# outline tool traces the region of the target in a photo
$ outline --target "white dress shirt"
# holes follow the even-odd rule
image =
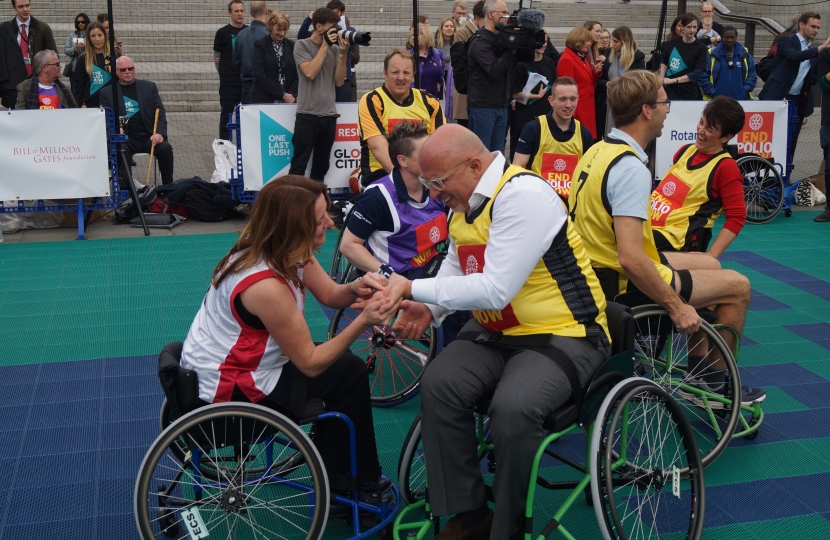
[[[517,294],[538,262],[549,248],[554,238],[567,222],[568,216],[565,206],[550,184],[532,173],[514,178],[503,187],[492,207],[492,222],[486,247],[483,273],[464,275],[458,260],[454,240],[450,237],[447,255],[436,278],[413,280],[411,290],[413,299],[427,304],[432,312],[435,324],[439,325],[451,310],[502,310]],[[504,170],[505,158],[500,152],[494,152],[494,160],[480,179],[469,201],[471,213],[494,195]]]
[[[811,60],[804,60],[799,65],[799,70],[796,79],[793,84],[788,93],[788,95],[796,95],[800,94],[807,75],[809,73],[811,66]],[[811,43],[806,41],[799,31],[797,34],[801,47],[802,51],[809,49]]]

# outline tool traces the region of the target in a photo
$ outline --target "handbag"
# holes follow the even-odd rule
[[[65,77],[69,78],[72,70],[71,71],[72,62],[68,62],[64,67],[62,74]]]

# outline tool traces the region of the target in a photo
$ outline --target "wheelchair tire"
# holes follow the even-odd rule
[[[205,527],[205,532],[217,537],[287,537],[314,540],[322,537],[328,519],[330,492],[326,471],[316,447],[299,427],[284,416],[268,408],[248,403],[231,402],[210,405],[193,411],[173,423],[158,436],[145,456],[138,473],[134,495],[134,510],[139,534],[144,540],[165,538],[174,531],[181,540],[194,537],[194,528]],[[187,441],[188,452],[183,462],[175,455],[181,441]],[[212,480],[200,473],[206,467],[218,473]],[[285,460],[286,455],[302,454],[302,460]],[[196,467],[193,461],[198,457],[204,466]]]
[[[635,329],[635,356],[641,363],[636,373],[654,381],[669,392],[686,414],[694,432],[704,467],[709,466],[726,448],[739,425],[740,415],[747,414],[741,410],[741,387],[739,371],[732,353],[719,333],[707,321],[702,321],[699,332],[689,337],[677,331],[667,312],[656,306],[642,306],[633,310]],[[722,357],[726,364],[724,402],[709,399],[713,394],[706,394],[706,399],[689,386],[688,360],[689,351],[704,346],[709,350],[704,359]]]
[[[398,484],[401,496],[406,505],[410,505],[424,498],[426,489],[426,469],[423,446],[421,435],[421,413],[418,412],[405,438],[399,459],[398,468]]]
[[[597,520],[605,540],[625,539],[630,540],[664,538],[698,540],[703,530],[705,495],[702,461],[688,420],[682,409],[667,391],[652,381],[640,378],[632,378],[621,382],[606,396],[595,421],[591,438],[590,461],[591,490]],[[682,469],[689,471],[685,476],[680,475]]]
[[[341,253],[339,249],[346,229],[346,225],[355,207],[353,205],[344,219],[343,227],[341,229],[336,240],[329,271],[329,275],[336,283],[341,284],[344,282],[347,271],[346,267],[350,264],[346,258]]]
[[[421,377],[427,365],[435,356],[438,346],[438,330],[430,326],[418,340],[400,340],[396,338],[390,322],[389,326],[373,326],[364,331],[351,346],[350,350],[365,361],[370,382],[370,392],[373,405],[387,407],[398,405],[407,401],[416,395]],[[354,321],[358,313],[350,308],[339,309],[332,318],[327,338],[331,339]]]
[[[746,221],[755,224],[763,224],[773,219],[781,209],[785,199],[785,187],[783,179],[777,167],[768,159],[755,155],[743,155],[736,160],[744,182],[744,193],[746,208]]]

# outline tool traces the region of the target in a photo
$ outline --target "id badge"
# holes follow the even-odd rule
[[[25,65],[31,65],[31,58],[29,57],[24,57],[23,60]]]

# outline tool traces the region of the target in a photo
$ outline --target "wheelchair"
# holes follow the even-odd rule
[[[351,351],[365,361],[370,381],[371,400],[373,405],[379,407],[390,407],[402,404],[417,395],[420,379],[427,364],[438,352],[440,340],[439,330],[430,326],[417,340],[402,340],[397,338],[392,330],[394,321],[387,326],[377,326],[369,328],[360,335],[352,346]],[[330,277],[339,284],[357,279],[361,273],[341,254],[339,249],[346,226],[354,206],[345,217],[343,228],[337,240],[329,272]],[[359,313],[351,308],[341,308],[336,311],[331,320],[327,340],[331,339],[352,323]]]
[[[743,154],[736,159],[739,170],[744,180],[744,192],[747,222],[755,224],[762,224],[770,221],[784,208],[786,218],[793,213],[786,199],[788,192],[778,166],[770,159],[753,154]]]
[[[614,354],[596,373],[587,389],[581,409],[571,400],[544,420],[544,428],[548,433],[538,448],[532,465],[524,521],[524,540],[543,539],[555,531],[570,540],[575,538],[562,521],[584,492],[585,503],[592,507],[604,539],[675,538],[699,539],[702,533],[705,505],[705,491],[702,462],[688,418],[678,403],[663,387],[649,379],[631,376],[634,357],[634,320],[629,308],[610,302],[606,311],[612,336]],[[393,533],[395,539],[409,538],[424,539],[438,533],[441,521],[430,510],[419,416],[412,425],[402,450],[399,463],[401,495],[407,505],[396,518]],[[493,460],[493,446],[489,441],[489,424],[485,415],[489,402],[476,404],[471,414],[477,414],[478,455],[482,458],[482,470],[493,474],[498,466]],[[534,502],[539,488],[550,490],[571,490],[561,506],[541,528],[534,526]],[[554,443],[579,430],[588,436],[584,466],[561,454]],[[547,470],[552,459],[578,472],[577,478],[563,479],[559,466],[551,473]],[[549,464],[542,468],[543,459]]]
[[[164,348],[159,357],[159,373],[166,396],[161,413],[162,432],[152,444],[139,469],[134,495],[134,514],[141,539],[257,538],[321,539],[328,525],[337,529],[343,538],[351,531],[355,540],[377,534],[384,539],[400,504],[397,488],[393,485],[388,495],[375,504],[359,501],[357,487],[347,495],[332,491],[324,464],[312,441],[314,422],[333,418],[346,423],[350,432],[351,480],[357,476],[355,430],[351,421],[341,413],[325,411],[323,402],[317,399],[306,402],[298,424],[286,414],[253,403],[229,402],[199,406],[197,373],[179,367],[182,343],[173,343]]]
[[[676,329],[667,312],[639,293],[626,293],[615,300],[630,305],[633,312],[635,329],[635,373],[653,380],[674,397],[689,419],[701,453],[704,467],[708,466],[722,453],[732,438],[755,439],[765,417],[760,402],[742,406],[740,376],[737,364],[740,348],[740,337],[733,328],[716,323],[717,315],[710,310],[697,310],[702,320],[699,331],[689,337]],[[698,374],[689,369],[688,359],[692,354],[701,358],[697,365],[702,366],[722,358],[725,364],[723,392],[714,393],[691,384],[691,378]],[[730,334],[735,344],[734,351],[728,347],[722,334]]]

